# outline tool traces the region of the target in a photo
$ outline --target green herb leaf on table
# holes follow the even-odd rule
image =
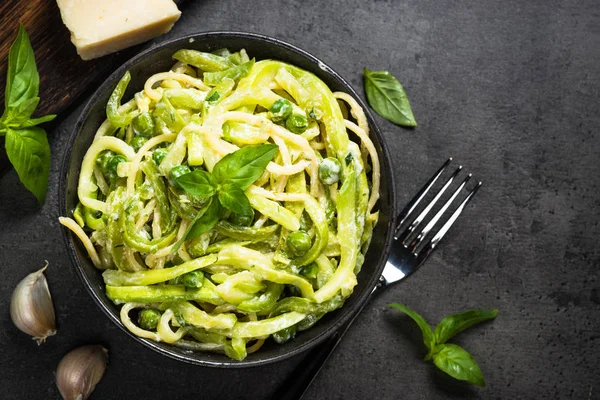
[[[16,108],[21,102],[37,97],[39,88],[39,76],[36,65],[34,53],[28,36],[22,24],[20,24],[18,34],[9,51],[8,66],[5,94],[5,113],[10,109]]]
[[[39,124],[51,121],[57,116],[53,114],[49,114],[38,118],[29,119],[20,126],[24,128],[27,127],[31,127],[39,125]]]
[[[40,99],[39,97],[32,97],[34,98],[27,99],[19,103],[16,107],[7,109],[4,124],[8,126],[17,127],[22,126],[25,122],[29,120],[35,109],[39,103]]]
[[[40,101],[38,96],[39,88],[39,75],[37,69],[33,50],[28,36],[22,24],[20,24],[18,34],[9,51],[6,87],[5,92],[5,108],[0,119],[0,136],[6,136],[5,146],[8,157],[24,186],[35,195],[40,203],[44,203],[46,195],[50,164],[50,149],[45,130],[34,126],[54,119],[55,115],[49,115],[34,119],[30,119]]]
[[[202,198],[207,198],[213,196],[217,190],[217,184],[212,174],[200,169],[198,169],[180,176],[176,178],[176,182],[190,195]]]
[[[429,351],[425,358],[425,361],[433,359],[434,365],[455,379],[467,381],[479,386],[485,386],[485,381],[479,367],[471,355],[458,345],[444,343],[449,339],[460,332],[480,322],[495,318],[499,310],[472,310],[448,316],[438,324],[433,335],[429,324],[419,314],[402,304],[389,304],[390,307],[395,308],[409,315],[419,326],[423,335],[423,340]]]
[[[243,190],[245,190],[257,180],[261,176],[268,164],[273,158],[278,150],[278,146],[271,144],[263,144],[254,146],[246,146],[234,152],[227,155],[215,164],[212,173],[218,182],[221,184],[229,183],[237,186]]]
[[[471,310],[461,313],[448,316],[438,323],[435,329],[434,336],[437,343],[444,343],[451,338],[462,331],[478,323],[496,318],[498,312],[497,308],[492,310]]]
[[[478,365],[470,354],[465,350],[459,346],[454,344],[441,344],[438,351],[433,355],[433,362],[438,368],[454,378],[460,380],[464,380],[479,386],[485,386],[485,381],[481,371]]]
[[[400,82],[392,75],[387,71],[372,71],[364,68],[364,81],[367,98],[369,105],[381,116],[398,125],[409,127],[413,127],[417,126],[408,98]]]
[[[249,201],[243,190],[235,185],[227,184],[222,186],[218,194],[218,199],[222,206],[231,211],[242,216],[248,216],[252,215],[252,209]]]
[[[6,133],[6,138],[5,145],[7,154],[10,161],[14,167],[21,181],[26,188],[35,195],[39,202],[43,204],[45,200],[50,166],[50,149],[45,131],[37,127],[31,127],[19,129],[8,129]]]
[[[400,310],[406,314],[416,322],[420,329],[422,333],[424,345],[431,351],[435,345],[433,333],[431,328],[429,324],[425,321],[423,317],[408,307],[402,304],[389,304],[390,307]]]

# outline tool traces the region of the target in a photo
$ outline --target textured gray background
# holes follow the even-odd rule
[[[389,290],[366,307],[312,387],[307,398],[322,399],[551,398],[600,399],[600,295],[598,291],[600,150],[598,126],[600,122],[600,8],[596,0],[552,1],[455,1],[423,0],[397,1],[199,1],[187,3],[182,18],[166,37],[207,30],[242,30],[275,36],[306,49],[327,62],[362,93],[362,67],[389,70],[403,82],[420,127],[407,131],[379,119],[392,153],[400,203],[405,203],[445,158],[452,155],[485,185],[439,250],[413,278]],[[66,254],[57,222],[57,170],[79,108],[49,135],[54,158],[48,198],[42,210],[20,185],[14,171],[0,179],[0,310],[0,345],[3,353],[0,365],[0,397],[8,399],[40,399],[60,397],[54,385],[54,370],[62,355],[78,344],[100,342],[110,346],[109,370],[92,397],[98,399],[267,398],[291,371],[297,359],[257,369],[228,371],[194,367],[167,359],[143,348],[110,323],[87,295]],[[470,308],[499,308],[497,321],[467,331],[455,339],[475,356],[489,385],[483,389],[452,381],[421,360],[425,353],[415,325],[385,305],[391,302],[404,302],[422,313],[432,324],[447,314]],[[11,290],[24,275],[42,266],[45,258],[51,263],[47,274],[56,306],[59,334],[40,347],[11,325],[8,311]]]

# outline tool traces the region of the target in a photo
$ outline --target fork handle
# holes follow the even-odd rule
[[[357,317],[376,292],[387,284],[382,277],[377,285],[364,303],[352,317],[328,338],[314,349],[299,363],[291,374],[270,398],[270,400],[297,400],[301,399],[340,342],[343,337]]]

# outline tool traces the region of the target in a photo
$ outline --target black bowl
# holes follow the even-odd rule
[[[161,43],[135,56],[119,68],[97,89],[80,116],[71,135],[63,163],[60,180],[60,209],[62,215],[70,216],[77,203],[77,186],[81,162],[86,151],[92,142],[95,132],[106,117],[105,106],[110,95],[117,82],[128,69],[133,76],[124,99],[128,99],[136,92],[141,90],[146,79],[153,74],[170,69],[173,63],[171,56],[177,49],[186,48],[210,51],[225,47],[234,50],[245,48],[249,55],[258,59],[275,59],[290,63],[313,73],[321,79],[334,91],[343,91],[353,96],[365,110],[371,130],[371,135],[381,161],[381,195],[378,205],[380,216],[363,268],[358,277],[358,284],[342,308],[328,314],[310,329],[299,333],[295,339],[281,345],[269,341],[258,351],[239,363],[220,354],[187,351],[174,346],[137,337],[128,331],[121,323],[118,308],[106,296],[100,271],[93,266],[80,242],[73,234],[64,230],[65,243],[78,273],[96,303],[111,320],[137,341],[155,351],[175,359],[199,365],[219,367],[243,367],[260,365],[284,359],[305,351],[323,341],[360,309],[379,279],[388,255],[392,234],[392,216],[396,216],[393,177],[389,156],[382,134],[364,103],[347,82],[323,62],[310,54],[294,46],[276,39],[256,34],[233,32],[209,32],[190,35]]]

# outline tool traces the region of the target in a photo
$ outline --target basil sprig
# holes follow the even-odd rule
[[[175,179],[178,185],[190,195],[200,198],[208,199],[206,205],[200,210],[176,248],[184,241],[196,238],[213,228],[219,220],[222,207],[234,213],[244,216],[251,216],[253,212],[249,201],[244,191],[260,177],[269,163],[278,151],[278,146],[271,144],[263,144],[254,146],[247,146],[227,155],[215,164],[212,173],[199,169],[180,176]]]
[[[405,313],[417,323],[422,333],[424,343],[429,351],[425,357],[425,361],[433,359],[433,363],[441,370],[457,380],[464,380],[479,386],[485,386],[485,380],[479,367],[471,355],[458,345],[446,343],[446,341],[462,331],[478,323],[496,318],[498,309],[488,310],[472,310],[447,316],[437,325],[434,332],[422,316],[403,304],[389,304],[389,306]]]
[[[0,120],[0,136],[5,136],[5,147],[8,157],[24,186],[35,195],[39,202],[43,204],[46,196],[50,164],[50,149],[45,130],[35,125],[55,119],[55,115],[48,115],[38,118],[31,118],[40,100],[38,96],[39,88],[39,75],[37,69],[33,50],[28,35],[21,23],[17,36],[10,49],[8,59],[8,67],[5,94],[5,108]]]
[[[278,150],[277,146],[273,144],[264,144],[255,146],[246,146],[234,152],[227,155],[215,164],[212,173],[219,184],[233,184],[239,187],[240,189],[245,190],[257,180],[261,176],[269,162],[271,161]]]
[[[391,74],[387,71],[372,71],[364,68],[364,81],[367,98],[369,105],[381,116],[398,125],[408,127],[413,127],[417,126],[408,98],[400,82]]]

